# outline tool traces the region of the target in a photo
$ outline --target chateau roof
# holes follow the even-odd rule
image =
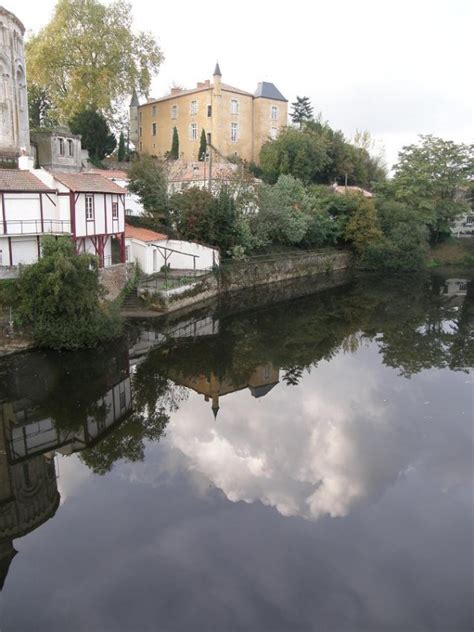
[[[130,103],[130,107],[135,107],[140,105],[139,102],[136,91],[134,90],[132,95]]]
[[[259,82],[256,90],[253,96],[256,98],[265,98],[287,102],[287,100],[276,87],[273,83],[267,82]]]
[[[210,90],[214,87],[211,83],[209,85],[205,85],[201,87],[187,90],[183,90],[174,94],[170,94],[159,98],[153,99],[148,100],[145,105],[151,104],[168,100],[180,98],[182,96],[189,95],[194,93],[198,93]],[[251,93],[229,85],[229,84],[221,83],[221,90],[234,93],[239,94],[246,96],[253,96]]]
[[[96,173],[69,173],[52,171],[51,173],[56,180],[74,192],[93,193],[103,193],[126,194],[127,191],[110,180]]]
[[[29,171],[16,169],[0,169],[0,191],[5,192],[11,191],[22,192],[52,192],[55,191],[45,184],[37,177]]]
[[[148,229],[136,227],[129,224],[125,224],[125,237],[134,239],[148,243],[149,242],[162,241],[168,239],[167,235]]]
[[[213,76],[222,76],[221,70],[220,69],[219,64],[217,61],[216,64],[213,74]]]

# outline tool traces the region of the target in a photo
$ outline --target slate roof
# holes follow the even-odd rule
[[[53,192],[54,190],[49,187],[31,172],[25,170],[11,169],[0,169],[0,191],[5,192],[9,191],[26,192]]]
[[[216,64],[213,74],[213,76],[222,76],[221,70],[220,69],[219,64],[217,61]]]
[[[273,83],[267,82],[259,82],[256,90],[253,96],[256,98],[265,98],[287,102],[287,100],[276,87]]]
[[[52,171],[51,173],[56,180],[74,192],[93,193],[102,193],[127,194],[126,190],[110,180],[96,173],[74,173],[58,172]]]
[[[168,239],[167,235],[148,229],[136,227],[129,224],[125,224],[125,238],[131,238],[136,239],[145,242],[149,242],[160,241]]]

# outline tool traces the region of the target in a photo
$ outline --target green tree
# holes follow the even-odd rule
[[[355,195],[356,207],[346,226],[345,237],[347,241],[351,242],[357,254],[361,256],[367,251],[368,246],[380,241],[384,237],[379,224],[379,220],[374,202],[371,198],[366,198],[361,195]]]
[[[235,244],[237,231],[236,226],[237,215],[235,202],[227,187],[223,186],[220,190],[218,194],[213,200],[209,209],[209,230],[207,238],[207,242],[220,248],[223,253],[228,253]]]
[[[116,141],[115,137],[111,132],[104,116],[96,110],[90,109],[86,109],[75,114],[69,121],[69,127],[74,134],[81,134],[81,139],[82,147],[87,149],[91,158],[97,160],[101,160],[112,153],[116,146]]]
[[[309,97],[301,97],[297,96],[296,101],[291,104],[293,109],[290,115],[293,123],[298,124],[301,129],[304,123],[313,119],[313,108],[310,101]]]
[[[51,127],[57,124],[57,113],[55,113],[52,101],[50,96],[45,88],[40,86],[32,80],[28,84],[28,97],[29,121],[30,129],[34,130],[43,127]]]
[[[180,238],[207,242],[209,236],[210,226],[210,210],[214,200],[212,194],[207,190],[196,187],[192,187],[182,192],[173,194],[170,198],[169,203],[169,219],[170,223],[176,230]]]
[[[444,235],[449,234],[450,223],[469,208],[462,191],[467,190],[474,169],[474,145],[458,144],[428,135],[420,137],[420,144],[404,147],[400,153],[398,162],[395,166],[395,173],[391,187],[386,190],[397,199],[410,207],[429,228],[432,240],[436,242]]]
[[[42,255],[39,261],[25,269],[18,281],[18,299],[17,312],[22,324],[30,329],[36,343],[40,346],[58,349],[70,349],[82,347],[92,347],[119,334],[121,329],[121,321],[113,315],[101,300],[103,293],[99,280],[95,257],[88,254],[76,255],[71,239],[64,237],[56,239],[48,236],[42,240]]]
[[[143,155],[132,162],[129,172],[129,191],[138,195],[143,206],[149,218],[158,222],[166,212],[168,202],[167,187],[167,177],[163,164],[159,159],[147,155]]]
[[[198,160],[200,161],[204,161],[206,156],[207,147],[207,143],[206,134],[204,128],[201,130],[200,143],[198,154]]]
[[[175,160],[179,158],[179,140],[178,131],[176,127],[174,127],[173,130],[172,138],[172,142],[170,154],[170,158],[174,159]]]
[[[125,138],[122,130],[120,133],[117,156],[118,162],[124,162],[126,158]]]
[[[147,94],[153,74],[157,72],[163,56],[152,35],[144,32],[133,33],[132,27],[131,4],[118,0],[103,4],[97,0],[58,0],[51,21],[27,42],[26,49],[28,72],[38,85],[47,90],[63,124],[76,113],[88,108],[96,109],[104,113],[109,120],[115,116],[124,98],[135,90]]]

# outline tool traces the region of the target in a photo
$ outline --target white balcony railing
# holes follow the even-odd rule
[[[51,219],[34,219],[32,220],[14,220],[0,221],[0,235],[20,235],[51,234],[63,234],[71,232],[71,228],[70,221]]]

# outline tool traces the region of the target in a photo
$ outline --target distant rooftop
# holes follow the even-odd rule
[[[54,191],[40,180],[40,179],[30,172],[26,170],[12,169],[0,169],[0,191],[5,192],[11,191],[22,192],[51,192]]]
[[[51,173],[56,180],[74,192],[93,193],[106,193],[125,194],[128,192],[107,178],[95,173],[75,173],[52,171]]]

